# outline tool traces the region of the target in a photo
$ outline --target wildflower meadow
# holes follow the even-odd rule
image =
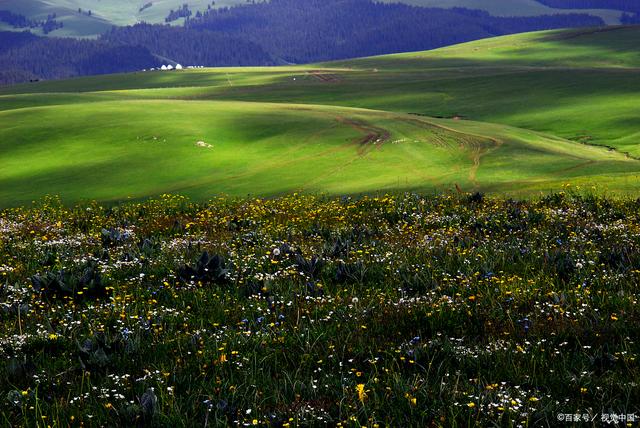
[[[87,201],[70,207],[55,198],[46,198],[28,207],[0,210],[0,425],[36,427],[125,426],[337,426],[346,427],[555,426],[579,422],[580,426],[601,426],[604,415],[615,415],[617,426],[636,426],[640,414],[639,361],[640,200],[597,196],[567,191],[524,201],[464,194],[331,197],[292,195],[272,199],[220,198],[198,204],[178,195],[107,205]]]

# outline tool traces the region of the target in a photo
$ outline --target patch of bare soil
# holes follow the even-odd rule
[[[342,117],[338,117],[337,120],[341,123],[347,125],[364,134],[364,135],[353,140],[358,147],[358,152],[359,156],[364,156],[374,148],[379,147],[390,139],[391,134],[388,130],[374,126],[365,122],[349,119]]]

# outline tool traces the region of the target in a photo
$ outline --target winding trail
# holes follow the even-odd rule
[[[353,139],[350,145],[357,144],[357,155],[350,160],[339,165],[318,176],[302,185],[301,190],[302,190],[338,173],[342,171],[355,162],[364,158],[375,148],[378,148],[390,139],[391,132],[383,128],[374,126],[365,121],[352,119],[341,116],[335,118],[337,122],[349,126],[365,135]]]

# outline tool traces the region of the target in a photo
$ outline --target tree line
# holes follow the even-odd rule
[[[57,79],[88,75],[112,73],[123,71],[131,71],[155,65],[159,61],[146,48],[139,46],[132,46],[117,44],[111,44],[96,40],[80,40],[68,38],[51,38],[39,37],[27,32],[0,32],[0,38],[3,42],[0,46],[0,62],[4,65],[0,75],[0,83],[16,83],[47,79]]]
[[[26,28],[42,28],[43,33],[47,34],[64,26],[62,22],[56,20],[57,17],[55,13],[49,14],[45,20],[32,20],[23,15],[14,13],[6,10],[0,10],[0,22],[4,22],[17,29]]]

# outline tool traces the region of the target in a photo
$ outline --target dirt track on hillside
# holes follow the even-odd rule
[[[313,70],[315,71],[309,71],[308,74],[314,78],[324,83],[337,83],[342,81],[342,78],[340,76],[333,74],[327,73],[323,71],[317,70]]]

